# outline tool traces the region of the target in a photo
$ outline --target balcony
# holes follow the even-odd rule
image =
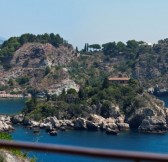
[[[147,153],[128,151],[111,150],[103,149],[98,149],[78,147],[67,146],[59,145],[46,144],[40,143],[22,142],[16,141],[18,142],[0,140],[0,148],[7,148],[5,149],[13,148],[26,150],[30,150],[37,151],[55,153],[66,154],[82,156],[86,156],[90,157],[101,158],[119,160],[128,160],[138,162],[146,161],[159,162],[168,162],[168,155],[164,154]]]

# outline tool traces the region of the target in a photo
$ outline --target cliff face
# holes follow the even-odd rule
[[[134,111],[129,115],[127,117],[128,122],[132,128],[137,128],[141,131],[143,132],[162,133],[167,131],[167,111],[164,107],[163,101],[161,101],[153,97],[148,94],[145,93],[141,96],[139,96],[139,99],[143,99],[143,105],[142,105],[138,107],[134,107]]]
[[[74,50],[71,45],[66,45],[68,46],[62,45],[61,45],[57,48],[48,43],[47,44],[33,43],[26,43],[14,53],[14,55],[11,61],[10,60],[10,64],[16,68],[16,67],[29,68],[42,68],[47,66],[51,67],[52,66],[62,66],[62,65],[66,66],[69,62],[75,58],[75,56],[76,52]]]
[[[138,58],[135,62],[135,65],[133,69],[132,68],[132,73],[135,78],[139,79],[142,83],[143,84],[147,86],[147,87],[154,86],[157,84],[161,87],[167,87],[168,85],[168,70],[167,72],[168,65],[167,52],[163,52],[161,53],[153,51],[154,52],[148,53],[141,53]]]
[[[5,150],[0,150],[0,161],[5,162],[30,162],[31,160],[21,157],[17,156],[12,154],[12,152]]]
[[[67,69],[62,67],[68,66],[68,64],[72,61],[77,59],[78,55],[71,45],[61,45],[57,48],[52,45],[48,43],[47,44],[35,43],[26,43],[15,52],[11,58],[4,61],[5,66],[6,65],[10,65],[10,69],[6,70],[0,69],[0,74],[1,76],[0,81],[0,85],[3,86],[9,85],[11,87],[9,83],[12,79],[12,86],[16,87],[22,91],[25,91],[26,86],[27,87],[33,87],[41,91],[42,90],[52,89],[52,87],[57,87],[57,84],[59,84],[64,80],[69,80],[69,76],[68,71]]]

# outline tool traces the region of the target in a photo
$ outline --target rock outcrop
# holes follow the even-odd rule
[[[14,56],[11,61],[10,64],[14,65],[15,66],[23,67],[36,68],[49,66],[49,67],[53,66],[57,66],[66,65],[76,56],[75,53],[76,53],[72,46],[70,45],[67,46],[61,45],[57,48],[56,48],[52,45],[48,43],[44,44],[38,43],[27,43],[25,44],[15,52]]]
[[[167,132],[167,126],[166,119],[162,116],[151,116],[153,117],[148,117],[144,119],[143,120],[141,124],[138,128],[139,130],[143,132],[158,133],[162,133]]]
[[[20,114],[12,116],[11,121],[14,125],[15,124],[22,123],[24,119],[24,115],[23,114]]]
[[[119,131],[118,130],[114,130],[110,128],[107,128],[106,130],[106,134],[111,135],[117,135]]]
[[[87,128],[86,123],[86,119],[82,118],[76,118],[78,119],[74,120],[74,128],[79,130],[86,129]]]
[[[0,115],[0,132],[8,132],[14,130],[14,127],[12,125],[11,118],[8,116],[4,115]]]
[[[87,119],[83,118],[80,117],[72,120],[58,120],[55,116],[51,117],[48,117],[38,122],[36,121],[31,120],[25,117],[24,119],[22,118],[23,116],[21,113],[20,115],[16,115],[12,117],[12,121],[16,124],[22,124],[25,126],[27,126],[32,129],[34,133],[38,133],[39,131],[38,127],[39,128],[44,129],[51,135],[57,135],[57,131],[59,130],[64,131],[68,129],[85,130],[95,131],[99,130],[110,131],[118,132],[124,130],[128,130],[129,128],[129,124],[124,122],[125,117],[124,116],[120,116],[115,119],[114,117],[107,118],[107,119],[95,114],[91,114]],[[110,133],[108,134],[112,134],[114,133]]]
[[[143,97],[143,101],[145,104],[145,106],[137,108],[133,112],[128,118],[128,122],[132,128],[136,128],[140,131],[144,132],[157,133],[165,133],[163,132],[167,131],[167,126],[168,122],[167,121],[168,117],[166,112],[167,112],[162,101],[159,100],[154,97],[153,97],[148,94],[143,94],[143,96],[139,96],[139,97]]]
[[[1,148],[0,153],[1,161],[4,162],[32,162],[30,161],[32,160],[28,159],[18,156],[15,155],[11,152],[6,150],[2,150]]]
[[[13,55],[10,59],[4,60],[5,64],[10,67],[7,71],[0,67],[0,76],[1,74],[0,83],[10,87],[10,92],[16,92],[9,84],[9,80],[12,80],[15,86],[18,90],[17,93],[25,92],[26,88],[21,85],[18,81],[20,79],[27,78],[26,83],[30,86],[36,88],[39,92],[43,92],[48,90],[48,94],[55,94],[60,95],[63,89],[67,90],[73,87],[77,91],[79,90],[79,86],[71,79],[67,68],[60,68],[60,66],[68,66],[72,60],[78,60],[79,54],[75,50],[70,44],[64,45],[63,44],[56,48],[52,45],[48,43],[44,44],[38,43],[26,43],[21,47],[16,51],[15,51]],[[48,74],[51,77],[47,77]]]

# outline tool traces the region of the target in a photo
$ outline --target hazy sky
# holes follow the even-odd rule
[[[57,33],[59,34],[70,43],[80,48],[84,46],[84,43],[106,43],[112,41],[126,41],[131,39],[142,40],[153,43],[157,42],[160,39],[168,38],[168,0],[0,0],[0,36],[7,38],[11,36],[18,36],[24,33],[42,34],[43,33]]]

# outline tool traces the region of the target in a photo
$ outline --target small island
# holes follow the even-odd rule
[[[167,54],[158,49],[167,48],[167,39],[158,41],[158,44],[152,45],[142,41],[130,40],[125,43],[121,42],[111,42],[100,45],[98,44],[85,44],[83,49],[79,51],[77,47],[75,48],[65,40],[58,34],[49,34],[36,35],[30,34],[24,34],[19,37],[12,37],[2,43],[0,53],[0,58],[1,62],[0,67],[0,97],[14,98],[21,97],[27,97],[26,106],[22,113],[14,116],[1,116],[1,131],[13,130],[12,124],[21,124],[33,129],[36,134],[39,128],[43,128],[51,135],[56,135],[58,130],[64,131],[68,129],[85,130],[90,130],[94,131],[101,130],[106,131],[107,134],[117,134],[121,131],[132,129],[137,129],[141,132],[152,133],[163,133],[167,132],[168,116],[168,112],[163,102],[156,98],[154,95],[168,87],[166,80],[168,73],[162,65],[166,66],[165,58]]]

